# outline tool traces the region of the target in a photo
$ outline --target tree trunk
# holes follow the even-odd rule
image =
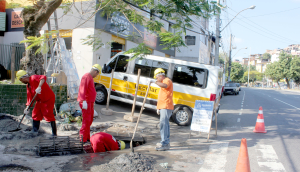
[[[290,89],[290,86],[288,78],[285,78],[285,79],[287,83],[287,88]]]
[[[277,81],[277,82],[279,89],[281,89],[280,86],[279,81]]]
[[[24,8],[22,11],[21,16],[23,18],[24,24],[24,35],[25,39],[29,36],[34,36],[39,37],[40,35],[39,31],[41,30],[41,29],[46,23],[53,12],[59,7],[62,2],[62,0],[52,0],[48,2],[45,2],[45,0],[40,0],[32,7],[28,8]],[[30,75],[36,74],[40,75],[44,74],[43,64],[44,62],[43,57],[44,56],[40,53],[35,54],[36,50],[40,47],[36,46],[31,49],[26,51],[25,65],[24,67]],[[31,45],[27,42],[25,46],[26,48]]]

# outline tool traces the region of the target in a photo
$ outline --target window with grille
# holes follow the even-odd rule
[[[185,36],[185,41],[186,45],[195,45],[196,40],[196,36]]]

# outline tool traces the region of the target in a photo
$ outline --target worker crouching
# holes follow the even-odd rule
[[[91,136],[90,142],[94,152],[96,153],[99,152],[104,152],[108,151],[121,150],[125,149],[125,142],[120,140],[118,141],[111,135],[107,133],[101,132],[100,132]]]
[[[53,112],[55,101],[55,95],[47,83],[46,84],[47,77],[43,75],[35,75],[29,76],[26,71],[22,70],[19,70],[16,75],[17,79],[21,81],[22,83],[27,84],[27,101],[26,106],[30,106],[29,105],[33,98],[35,94],[37,94],[36,99],[35,97],[36,103],[32,112],[32,116],[33,122],[32,130],[28,133],[34,135],[38,135],[39,128],[40,126],[40,122],[43,118],[48,122],[51,124],[52,132],[52,136],[57,136],[57,132],[55,118]],[[29,108],[24,109],[24,114],[29,114]]]
[[[77,101],[78,101],[80,106],[82,110],[82,125],[79,133],[81,136],[82,140],[84,143],[90,140],[90,127],[93,121],[94,113],[94,104],[96,97],[96,92],[93,78],[95,78],[101,71],[101,67],[99,64],[95,64],[92,68],[89,73],[84,74],[81,80],[79,88],[78,97]]]

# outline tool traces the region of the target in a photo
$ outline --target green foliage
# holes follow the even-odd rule
[[[27,45],[26,50],[29,50],[35,48],[33,47],[38,47],[35,52],[35,54],[40,53],[44,54],[48,53],[49,49],[48,43],[49,39],[49,36],[53,34],[53,33],[57,33],[59,31],[51,31],[51,32],[43,34],[39,37],[35,36],[31,36],[27,37],[27,39],[20,42],[21,43],[28,43],[28,47]]]
[[[172,48],[173,47],[179,47],[186,46],[185,43],[182,38],[182,32],[178,32],[174,34],[170,32],[160,32],[159,35],[160,38],[162,43],[161,45],[163,45],[166,47],[162,49],[165,50],[167,50]]]
[[[278,62],[273,62],[275,63],[268,64],[266,69],[265,74],[267,76],[271,79],[276,82],[279,82],[282,78],[279,68],[280,68],[280,66]]]
[[[268,53],[264,53],[263,55],[263,59],[271,59],[271,55]]]
[[[253,82],[258,81],[262,79],[262,76],[263,74],[257,71],[250,71],[249,76],[249,82]],[[248,80],[248,71],[246,71],[245,73],[244,71],[243,79],[240,81],[244,82],[247,82]]]
[[[8,3],[6,6],[7,10],[8,9],[21,8],[22,6],[22,4],[16,3]]]
[[[128,54],[132,53],[135,54],[131,57],[130,61],[131,60],[138,58],[142,58],[146,55],[148,55],[152,53],[147,46],[143,43],[140,44],[136,47],[130,49],[126,52],[123,54]]]
[[[236,62],[234,62],[230,65],[232,66],[231,68],[230,79],[234,82],[240,82],[243,76],[244,72],[242,65]]]
[[[293,80],[298,86],[300,83],[300,57],[298,56],[294,56],[294,57],[291,62],[291,66],[290,70],[291,74],[291,79],[293,79]]]

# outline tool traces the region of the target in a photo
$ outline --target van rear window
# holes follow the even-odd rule
[[[207,79],[208,71],[207,69],[198,68],[189,66],[179,65],[175,65],[175,67],[173,77],[173,82],[185,85],[197,87],[202,88],[206,88],[207,83]]]
[[[152,60],[146,59],[137,59],[135,62],[134,74],[138,74],[138,69],[141,69],[141,76],[153,78],[154,74],[154,72],[157,68],[161,68],[165,70],[167,76],[167,72],[169,67],[169,63]]]

